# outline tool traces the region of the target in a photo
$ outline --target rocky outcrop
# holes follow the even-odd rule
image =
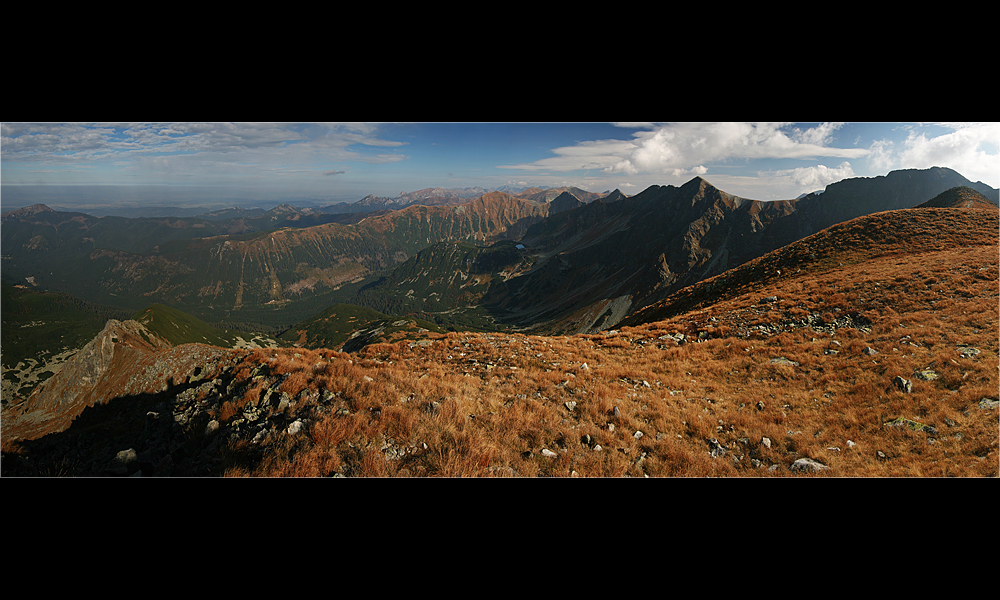
[[[169,344],[152,334],[141,324],[133,320],[120,321],[112,319],[98,335],[66,362],[60,371],[37,388],[26,401],[9,416],[5,415],[5,437],[9,439],[31,439],[50,432],[64,429],[72,419],[99,398],[98,390],[107,385],[109,372],[134,367],[140,359]]]
[[[260,447],[278,437],[308,436],[308,427],[321,414],[344,409],[344,400],[334,393],[304,390],[292,396],[285,386],[290,374],[274,374],[270,360],[246,350],[226,349],[198,344],[186,344],[149,353],[146,359],[119,373],[115,366],[107,374],[112,384],[94,388],[103,400],[83,409],[66,428],[40,438],[20,441],[21,452],[4,455],[3,474],[13,476],[133,476],[221,476],[228,470],[227,453],[234,445],[246,448],[241,454],[250,461]]]

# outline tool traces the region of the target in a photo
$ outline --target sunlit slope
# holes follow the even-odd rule
[[[998,209],[994,208],[917,208],[883,212],[858,218],[831,227],[724,273],[680,290],[666,299],[642,310],[624,320],[622,326],[653,322],[687,311],[741,296],[759,294],[767,287],[794,280],[813,278],[820,274],[847,266],[863,264],[877,258],[898,255],[916,255],[939,250],[996,246],[998,237]]]
[[[438,326],[425,320],[408,317],[390,316],[371,309],[353,305],[340,303],[332,306],[318,314],[297,324],[279,337],[285,342],[299,347],[316,349],[321,348],[340,349],[344,347],[357,349],[366,344],[376,342],[383,342],[398,339],[419,339],[430,333],[443,333]]]

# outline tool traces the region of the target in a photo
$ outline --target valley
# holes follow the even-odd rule
[[[194,236],[197,219],[120,224],[41,208],[3,215],[4,396],[2,469],[15,476],[676,477],[997,477],[999,215],[995,190],[977,190],[953,170],[935,169],[841,182],[797,200],[761,202],[728,195],[698,176],[683,186],[654,186],[634,196],[573,191],[487,192],[430,206],[415,204],[336,222],[220,234]],[[44,293],[120,311],[84,321],[71,345],[41,335],[30,350],[8,340],[8,310]],[[64,331],[51,309],[18,309],[21,331]],[[23,367],[44,349],[61,363],[38,386]]]

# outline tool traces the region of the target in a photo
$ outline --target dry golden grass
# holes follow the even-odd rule
[[[489,477],[998,477],[998,411],[979,408],[982,398],[998,398],[998,245],[952,231],[937,235],[936,224],[968,224],[947,210],[941,218],[918,213],[907,222],[907,232],[928,241],[923,251],[913,251],[911,238],[875,255],[862,242],[872,233],[855,222],[843,239],[859,245],[839,255],[816,241],[821,270],[791,269],[656,322],[595,334],[550,337],[452,332],[426,345],[374,344],[354,355],[326,351],[268,350],[249,354],[243,368],[267,365],[269,377],[288,374],[281,388],[293,396],[303,390],[327,393],[304,436],[279,438],[260,449],[263,458],[247,468],[237,459],[249,446],[233,447],[232,476]],[[829,468],[813,475],[788,469],[797,458],[813,458]],[[886,425],[901,417],[935,428],[924,431]],[[902,393],[891,386],[896,375],[912,381],[912,393]],[[926,382],[915,375],[928,368],[937,376]],[[815,328],[801,323],[815,314],[823,320]],[[680,344],[666,336],[678,333],[693,341]],[[969,346],[980,352],[961,354]]]

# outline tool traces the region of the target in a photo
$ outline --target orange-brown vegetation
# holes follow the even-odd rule
[[[892,222],[883,214],[848,224],[840,240],[812,239],[806,247],[817,259],[797,266],[762,262],[747,268],[769,271],[767,276],[731,283],[710,303],[705,296],[653,321],[606,332],[568,336],[546,336],[452,333],[431,341],[371,345],[356,354],[307,350],[262,350],[249,354],[242,368],[259,368],[269,381],[286,374],[280,389],[316,408],[304,435],[282,437],[254,451],[267,458],[253,462],[247,444],[230,447],[231,475],[267,476],[610,477],[824,476],[843,477],[924,476],[998,476],[997,409],[980,404],[998,397],[998,289],[997,218],[989,212],[927,209]],[[788,468],[799,458],[810,458],[828,467],[813,474]],[[893,387],[897,375],[912,382],[910,394]]]

